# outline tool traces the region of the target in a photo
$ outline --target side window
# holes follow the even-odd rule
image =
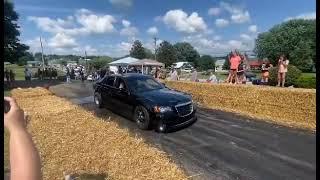
[[[114,76],[110,76],[112,77],[105,78],[103,82],[103,84],[110,86],[114,86],[115,77]]]
[[[123,89],[127,89],[124,81],[122,78],[117,78],[116,84],[115,87],[119,89],[122,88]]]

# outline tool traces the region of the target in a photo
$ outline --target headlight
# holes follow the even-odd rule
[[[167,111],[172,111],[172,108],[167,106],[155,106],[154,108],[154,112],[158,113],[169,112]]]

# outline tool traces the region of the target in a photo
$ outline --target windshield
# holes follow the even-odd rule
[[[128,80],[128,85],[131,91],[138,93],[143,92],[150,91],[158,89],[160,89],[164,88],[164,85],[163,85],[155,80],[155,79],[148,77],[142,77],[144,78],[132,79]]]

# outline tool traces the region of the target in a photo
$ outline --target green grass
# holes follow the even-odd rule
[[[4,71],[7,67],[9,71],[11,68],[14,72],[16,76],[15,75],[15,80],[25,80],[25,76],[24,73],[25,67],[23,66],[19,66],[15,64],[10,64],[12,65],[7,65],[4,67]],[[66,74],[62,71],[60,70],[56,71],[58,72],[58,76],[62,76]],[[38,68],[31,68],[33,75],[38,71]]]
[[[316,73],[302,73],[302,76],[305,77],[311,77],[309,78],[313,77],[316,77]]]

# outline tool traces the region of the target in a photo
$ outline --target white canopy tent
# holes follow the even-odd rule
[[[125,58],[124,58],[114,61],[108,64],[111,66],[127,66],[131,63],[138,61],[140,60],[132,57],[127,57]]]
[[[129,66],[141,66],[142,68],[142,73],[144,73],[144,67],[149,67],[147,66],[151,67],[153,66],[154,67],[163,67],[165,66],[164,63],[159,62],[154,60],[148,59],[144,59],[134,62],[130,63]]]

